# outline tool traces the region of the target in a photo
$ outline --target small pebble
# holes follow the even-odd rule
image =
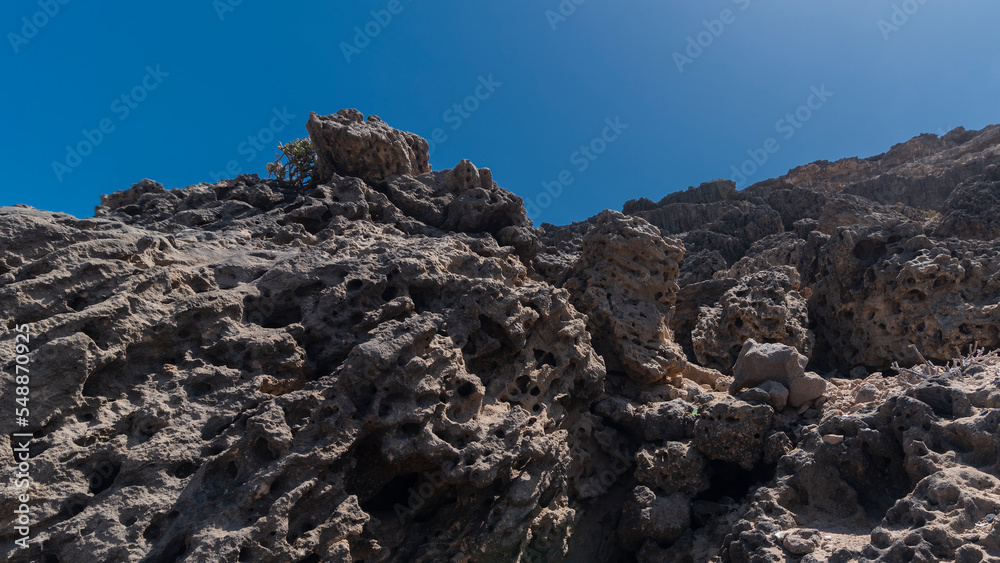
[[[822,438],[823,442],[830,445],[836,445],[841,443],[844,441],[844,437],[841,435],[829,434],[831,435],[824,435]]]

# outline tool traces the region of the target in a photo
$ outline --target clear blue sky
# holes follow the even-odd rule
[[[1000,5],[995,0],[903,1],[702,0],[681,3],[656,0],[511,0],[503,2],[437,2],[413,0],[263,2],[258,0],[147,2],[55,0],[6,0],[0,8],[5,86],[0,91],[6,137],[0,205],[23,204],[90,217],[101,194],[122,190],[146,176],[174,189],[226,175],[227,166],[263,175],[276,143],[304,136],[309,110],[325,114],[350,106],[430,139],[440,128],[431,161],[435,169],[451,168],[463,157],[492,170],[498,183],[536,205],[533,219],[560,224],[582,219],[635,197],[653,198],[716,178],[737,176],[733,167],[750,171],[740,188],[814,160],[878,154],[916,134],[1000,123],[1000,33]],[[560,174],[567,184],[554,200],[543,193],[543,181],[556,193]],[[81,149],[87,156],[67,154],[67,146]],[[355,36],[366,27],[375,38]],[[754,154],[763,164],[745,163]]]

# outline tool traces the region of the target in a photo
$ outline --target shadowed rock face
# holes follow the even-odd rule
[[[1000,127],[914,138],[877,157],[811,164],[738,192],[730,181],[714,181],[655,202],[641,199],[573,225],[531,227],[519,198],[494,183],[491,172],[464,159],[452,170],[430,171],[425,141],[351,109],[324,118],[312,113],[307,126],[318,155],[316,182],[302,189],[251,175],[169,191],[150,179],[102,198],[94,217],[81,219],[20,206],[0,208],[0,320],[10,333],[0,343],[5,373],[15,374],[15,327],[30,327],[32,542],[20,550],[12,525],[0,528],[0,557],[10,562],[353,561],[1000,561],[999,358],[981,351],[946,369],[939,366],[970,343],[1000,348],[1000,257],[993,216]],[[0,439],[0,478],[14,482],[19,429],[7,418]],[[0,520],[13,523],[20,500],[0,496]],[[19,393],[9,377],[0,386],[0,404],[14,405]],[[898,361],[914,368],[897,375],[874,373]]]

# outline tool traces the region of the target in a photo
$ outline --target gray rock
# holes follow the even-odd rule
[[[807,372],[801,377],[792,380],[789,389],[788,404],[796,408],[812,401],[822,396],[825,392],[828,384],[827,381],[817,374],[811,372]]]
[[[769,398],[768,403],[778,412],[784,409],[789,399],[789,390],[784,386],[776,381],[770,380],[760,384],[758,387],[768,393]]]
[[[761,271],[739,280],[737,284],[723,295],[717,306],[704,308],[692,333],[692,346],[699,363],[730,374],[737,357],[733,350],[739,350],[750,338],[756,341],[786,344],[795,348],[804,356],[810,355],[814,342],[814,334],[807,328],[809,324],[806,300],[798,293],[800,282],[798,271],[789,266],[782,266]]]
[[[621,520],[618,526],[618,537],[624,548],[629,551],[637,551],[647,539],[668,545],[677,540],[690,525],[691,504],[689,499],[679,494],[659,497],[647,487],[638,486],[627,497],[623,508]]]
[[[794,380],[803,377],[808,359],[791,346],[782,344],[758,343],[752,337],[744,343],[733,369],[734,381],[730,391],[735,393],[745,388],[756,386],[766,381],[776,381],[792,391],[791,384]]]
[[[355,109],[344,109],[333,115],[321,116],[312,111],[306,126],[317,156],[315,179],[321,183],[327,182],[335,175],[358,177],[368,183],[376,183],[395,174],[416,175],[430,171],[428,142],[416,135],[394,129],[372,114],[365,122],[364,114]]]
[[[574,267],[572,276],[564,286],[575,296],[574,304],[588,316],[588,328],[594,339],[594,346],[603,357],[609,369],[623,371],[637,382],[648,384],[663,382],[679,383],[681,374],[687,363],[681,348],[674,340],[669,326],[678,287],[679,262],[683,255],[683,247],[677,240],[661,237],[658,231],[644,220],[605,209],[598,217],[594,225],[583,238],[581,255]]]

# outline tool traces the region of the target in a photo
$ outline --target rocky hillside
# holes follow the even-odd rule
[[[520,198],[496,185],[489,170],[464,160],[450,170],[431,171],[426,141],[352,110],[310,116],[307,128],[318,155],[315,183],[305,188],[252,175],[170,191],[151,179],[105,197],[91,219],[19,206],[0,208],[0,355],[4,368],[0,446],[0,558],[13,562],[530,562],[1000,561],[1000,371],[1000,256],[1000,126],[917,137],[873,158],[814,163],[738,192],[729,181],[715,181],[654,201],[643,199],[572,225],[532,227]],[[13,414],[28,388],[29,426],[17,427]],[[16,527],[25,505],[31,522],[26,548]],[[16,486],[26,453],[31,488]],[[29,444],[12,432],[34,432]]]

